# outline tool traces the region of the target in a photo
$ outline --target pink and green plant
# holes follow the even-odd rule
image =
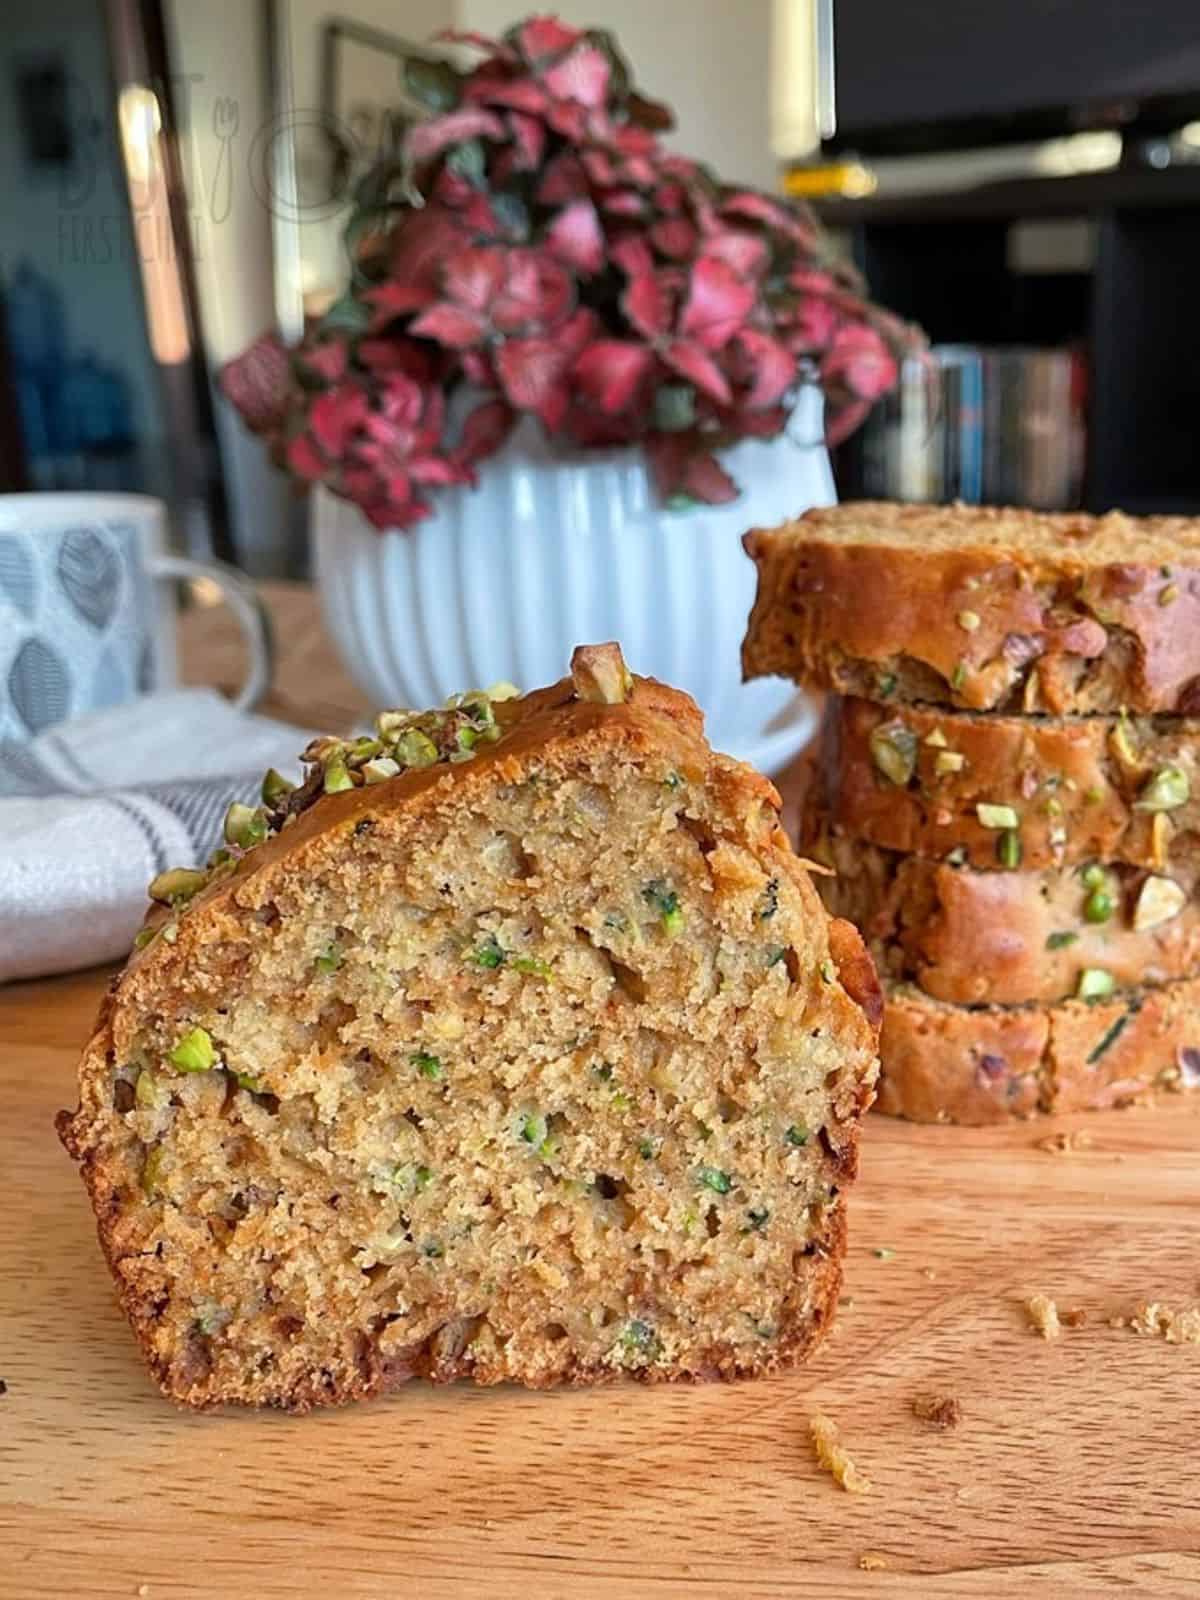
[[[499,448],[522,416],[536,417],[548,434],[579,447],[641,446],[665,501],[725,503],[738,493],[717,452],[745,438],[771,438],[785,429],[798,385],[815,380],[824,388],[829,442],[844,439],[897,379],[899,358],[922,344],[918,333],[864,298],[854,270],[834,254],[807,208],[747,188],[722,184],[705,166],[666,150],[658,136],[674,122],[668,108],[639,94],[613,38],[536,15],[497,40],[455,32],[441,37],[483,53],[470,72],[426,56],[406,63],[406,89],[428,112],[357,188],[357,207],[347,232],[354,276],[347,292],[291,351],[268,333],[222,370],[221,385],[243,417],[291,474],[355,501],[376,528],[408,528],[431,513],[429,490],[476,481],[476,465]]]

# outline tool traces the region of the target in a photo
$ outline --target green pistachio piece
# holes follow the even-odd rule
[[[502,966],[507,958],[507,953],[500,945],[494,934],[488,934],[484,940],[467,954],[467,960],[486,970],[494,970]]]
[[[521,691],[517,686],[506,680],[500,680],[490,686],[486,691],[487,698],[494,703],[500,703],[512,700],[520,697]]]
[[[579,700],[603,704],[619,704],[628,700],[633,689],[634,680],[623,658],[619,645],[609,643],[600,645],[576,647],[571,657],[570,670],[576,695]]]
[[[651,1160],[657,1155],[657,1148],[654,1140],[648,1137],[644,1137],[639,1142],[637,1147],[639,1154],[643,1160]]]
[[[955,668],[950,681],[952,689],[959,692],[965,685],[968,672],[967,662],[960,659]]]
[[[1090,891],[1083,908],[1084,919],[1090,924],[1101,924],[1111,919],[1115,909],[1114,899],[1105,887],[1096,887]]]
[[[1019,827],[1020,819],[1015,809],[1011,806],[985,803],[981,802],[976,805],[977,818],[984,828],[999,830],[1013,830]]]
[[[379,783],[398,775],[402,769],[396,761],[388,757],[375,757],[365,762],[361,769],[365,784],[370,785]]]
[[[786,1130],[785,1139],[787,1144],[796,1148],[804,1147],[809,1142],[810,1134],[808,1128],[802,1123],[794,1123]]]
[[[159,1144],[153,1147],[147,1155],[143,1164],[140,1181],[143,1192],[148,1200],[155,1200],[159,1195],[165,1154],[163,1145]]]
[[[323,779],[323,791],[327,794],[343,792],[354,787],[354,783],[344,758],[336,757],[324,768]]]
[[[549,963],[539,958],[526,956],[515,956],[510,959],[510,964],[513,969],[521,974],[538,976],[549,980],[553,978],[553,971]]]
[[[1145,880],[1140,891],[1133,915],[1133,929],[1138,932],[1150,929],[1174,918],[1186,903],[1187,894],[1173,879],[1151,875]]]
[[[902,723],[891,723],[874,728],[869,737],[870,754],[874,765],[880,773],[897,786],[906,786],[913,776],[916,768],[918,745],[916,734]]]
[[[1015,869],[1021,864],[1023,852],[1022,843],[1019,832],[1014,829],[1007,829],[998,836],[996,844],[996,856],[1002,867],[1010,870]]]
[[[157,925],[142,927],[134,937],[133,945],[136,950],[141,950],[145,948],[154,940],[159,930]]]
[[[697,1178],[700,1185],[717,1193],[723,1195],[728,1193],[732,1186],[732,1180],[729,1174],[722,1170],[711,1166],[704,1166],[698,1169]]]
[[[229,807],[226,813],[223,830],[225,839],[229,845],[242,849],[249,849],[261,843],[268,836],[269,824],[265,812],[234,801]]]
[[[218,1063],[218,1055],[210,1034],[202,1027],[194,1027],[179,1039],[170,1054],[169,1061],[183,1072],[196,1073],[209,1071]]]
[[[206,873],[197,869],[175,868],[158,874],[149,885],[148,893],[150,898],[161,903],[172,904],[186,901],[195,895],[207,881]]]
[[[1167,765],[1156,770],[1147,781],[1134,805],[1134,809],[1151,812],[1166,812],[1179,808],[1189,800],[1190,786],[1187,774],[1179,766]]]
[[[1046,949],[1055,950],[1065,948],[1076,942],[1079,937],[1078,933],[1068,930],[1051,933],[1046,940]]]
[[[1116,990],[1116,981],[1111,973],[1103,969],[1089,968],[1082,970],[1078,980],[1077,997],[1087,1000],[1096,1000],[1110,995]]]
[[[684,915],[679,905],[677,893],[661,880],[653,880],[644,887],[642,893],[644,900],[658,911],[663,929],[669,937],[674,937],[680,933],[684,926]]]
[[[431,1081],[442,1081],[446,1075],[440,1058],[426,1052],[416,1052],[411,1055],[410,1060],[420,1076]]]
[[[959,627],[970,634],[977,631],[981,625],[981,619],[977,612],[970,610],[963,610],[958,613],[957,620]]]
[[[1086,888],[1091,889],[1106,887],[1108,883],[1108,874],[1102,865],[1098,863],[1090,863],[1080,874],[1082,883]]]
[[[897,685],[896,674],[886,673],[879,676],[876,683],[876,691],[881,699],[887,699],[894,693]]]
[[[962,771],[966,764],[966,757],[959,752],[947,750],[940,750],[937,754],[935,760],[935,772],[938,776],[942,776]]]
[[[261,789],[261,797],[264,805],[273,811],[295,789],[296,785],[286,779],[275,768],[269,768],[263,779]]]
[[[548,1124],[545,1115],[539,1112],[524,1113],[520,1121],[518,1131],[522,1141],[536,1148],[543,1146],[548,1138]]]
[[[322,953],[315,958],[314,965],[317,971],[323,975],[330,975],[340,969],[343,959],[342,954],[335,943],[330,943]]]
[[[405,768],[422,769],[437,763],[439,758],[437,748],[432,739],[418,729],[408,729],[398,737],[393,748],[393,757]]]
[[[163,1097],[163,1090],[155,1074],[149,1069],[141,1069],[135,1087],[135,1104],[144,1109],[155,1109],[161,1104]]]

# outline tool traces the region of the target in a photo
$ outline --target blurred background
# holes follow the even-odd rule
[[[1200,313],[1200,18],[1193,0],[960,0],[563,0],[563,19],[613,29],[648,89],[676,107],[676,144],[735,178],[809,199],[882,303],[924,325],[936,349],[938,383],[909,372],[834,461],[840,494],[1200,512]],[[221,556],[255,575],[303,575],[308,566],[303,506],[213,388],[213,371],[266,327],[292,337],[337,297],[347,275],[342,237],[350,186],[386,141],[399,104],[399,51],[446,25],[498,34],[517,14],[509,0],[247,0],[43,0],[9,17],[0,54],[0,489],[135,490],[167,501],[175,542],[195,556]]]

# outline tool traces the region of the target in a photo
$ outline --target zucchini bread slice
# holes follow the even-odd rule
[[[1100,518],[987,507],[934,506],[863,502],[813,510],[794,523],[746,534],[745,547],[758,566],[758,590],[742,652],[745,677],[780,674],[804,684],[867,698],[1035,713],[1200,712],[1200,520],[1175,517],[1131,518],[1115,512]]]
[[[699,712],[687,696],[628,674],[615,645],[578,649],[569,679],[522,699],[502,686],[429,713],[384,713],[377,738],[315,741],[299,790],[268,774],[262,809],[231,808],[223,849],[206,872],[168,874],[151,887],[161,905],[107,997],[80,1069],[80,1108],[58,1119],[63,1142],[81,1165],[121,1301],[156,1379],[171,1399],[200,1407],[231,1401],[302,1409],[383,1392],[414,1376],[534,1385],[764,1374],[799,1362],[828,1325],[838,1291],[860,1118],[872,1098],[881,996],[855,930],[830,919],[778,824],[779,797],[764,778],[708,749]]]
[[[905,985],[886,984],[878,1110],[915,1121],[983,1125],[1031,1115],[1107,1108],[1124,1104],[1151,1090],[1179,1091],[1200,1088],[1200,977],[1190,977],[1153,989],[1120,994],[1092,1002],[1076,999],[1043,1005],[970,1008],[942,1003]]]
[[[823,726],[817,787],[823,806],[852,835],[885,848],[941,859],[964,859],[973,867],[995,867],[1000,851],[1014,848],[994,822],[1013,818],[1024,867],[1038,868],[1098,860],[1128,863],[1161,872],[1174,860],[1194,861],[1200,853],[1200,721],[1170,717],[1022,717],[945,711],[918,705],[883,705],[852,697],[830,697]]]
[[[1018,1004],[1095,997],[1187,977],[1200,970],[1200,864],[1177,864],[1161,875],[1127,864],[1088,863],[1079,867],[979,871],[964,865],[907,855],[866,844],[809,811],[800,848],[835,870],[819,887],[830,913],[850,919],[862,930],[882,974],[894,980],[910,981],[932,997],[957,1004]]]

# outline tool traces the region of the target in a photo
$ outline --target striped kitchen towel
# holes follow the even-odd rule
[[[62,724],[27,742],[0,740],[0,982],[73,970],[124,956],[144,916],[148,881],[168,866],[193,866],[203,861],[219,841],[222,818],[231,800],[256,803],[263,773],[272,765],[294,781],[300,776],[298,756],[313,735],[309,731],[237,711],[215,691],[197,688],[168,691]]]

